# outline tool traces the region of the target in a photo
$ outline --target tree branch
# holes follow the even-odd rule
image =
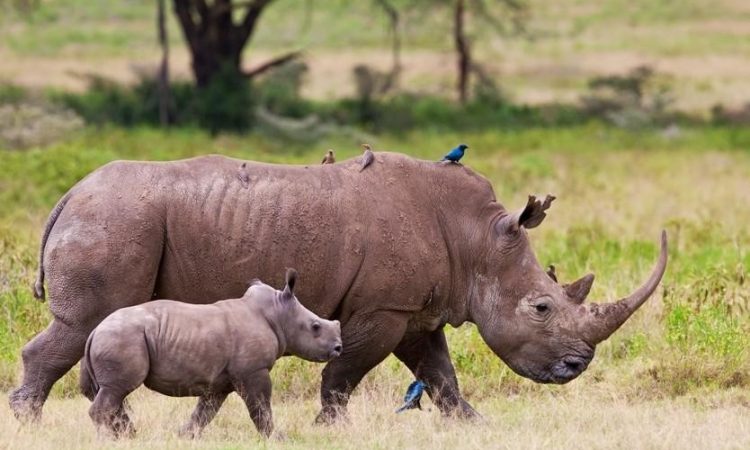
[[[249,71],[243,73],[244,76],[248,78],[252,78],[266,72],[271,69],[282,65],[288,62],[298,58],[303,54],[303,50],[297,50],[272,59],[264,63]]]
[[[383,92],[390,90],[395,85],[402,68],[400,54],[401,44],[400,40],[399,23],[400,19],[398,11],[388,0],[375,0],[375,3],[382,8],[388,17],[390,22],[392,35],[392,44],[393,64],[392,69],[386,81],[382,87]]]
[[[190,9],[191,2],[188,0],[173,0],[173,7],[180,23],[186,40],[192,51],[195,52],[198,46],[197,39],[197,33],[198,29],[193,19]]]
[[[238,43],[243,47],[255,29],[255,25],[262,12],[273,0],[256,0],[247,6],[248,10],[241,24],[237,27],[238,33]]]

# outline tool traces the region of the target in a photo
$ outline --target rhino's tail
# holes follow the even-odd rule
[[[81,361],[80,380],[80,387],[81,391],[89,400],[93,401],[99,390],[99,386],[94,375],[93,369],[91,365],[90,354],[90,348],[95,332],[96,331],[92,331],[86,342],[84,355]]]
[[[43,302],[45,298],[44,279],[45,275],[44,270],[44,256],[46,244],[50,233],[58,218],[71,196],[71,191],[68,191],[58,202],[50,214],[47,221],[42,237],[39,255],[38,271],[37,278],[33,287],[33,293],[35,298]]]

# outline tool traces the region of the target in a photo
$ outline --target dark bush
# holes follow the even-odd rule
[[[246,79],[230,70],[224,70],[219,72],[209,85],[202,89],[198,89],[191,83],[184,81],[172,82],[170,88],[170,121],[176,125],[194,125],[209,129],[213,134],[223,130],[234,131],[246,131],[252,126],[254,100],[251,85]],[[131,126],[141,124],[159,125],[158,85],[156,79],[147,75],[141,75],[137,84],[131,88],[98,76],[89,76],[89,89],[83,93],[63,93],[56,96],[57,100],[92,124],[112,123],[125,126]]]

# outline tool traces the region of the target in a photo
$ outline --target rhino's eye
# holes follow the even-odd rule
[[[316,332],[320,331],[321,326],[318,322],[314,322],[312,325],[312,329],[315,333]]]
[[[549,306],[545,303],[539,303],[535,305],[535,307],[536,311],[543,314],[549,311]]]

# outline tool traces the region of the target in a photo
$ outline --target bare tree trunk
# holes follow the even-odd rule
[[[165,0],[158,0],[158,13],[157,22],[159,43],[162,50],[162,57],[158,75],[159,116],[161,125],[165,127],[169,125],[170,119],[169,107],[170,101],[169,74],[169,68],[168,64],[169,56],[169,49],[166,25]]]
[[[397,86],[399,77],[402,69],[401,56],[401,39],[399,26],[400,18],[398,11],[388,0],[376,0],[376,2],[384,11],[388,15],[391,27],[392,37],[392,48],[393,62],[391,71],[388,75],[381,89],[381,94],[389,91]]]
[[[465,35],[464,25],[465,11],[465,4],[464,0],[456,0],[454,14],[454,40],[458,57],[458,78],[457,87],[460,103],[465,104],[468,98],[468,89],[471,60],[470,47],[467,39]]]
[[[205,87],[219,71],[228,69],[235,71],[238,76],[242,76],[242,50],[252,35],[261,13],[273,0],[234,1],[228,0],[216,0],[210,4],[203,0],[173,0],[175,10],[192,56],[192,69],[199,88]],[[235,16],[232,12],[241,8],[245,13],[237,23],[233,20]]]

